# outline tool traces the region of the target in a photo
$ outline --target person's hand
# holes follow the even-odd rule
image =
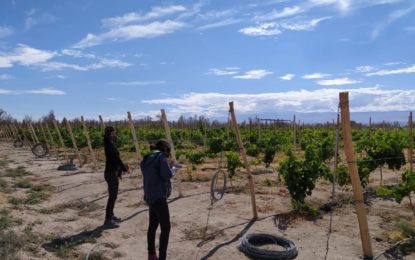
[[[170,167],[173,167],[175,165],[175,161],[173,160],[171,160],[170,163]]]

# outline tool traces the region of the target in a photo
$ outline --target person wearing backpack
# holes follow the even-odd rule
[[[140,164],[141,171],[143,175],[144,189],[144,199],[149,207],[149,224],[147,233],[148,251],[148,260],[165,260],[167,255],[167,250],[170,231],[170,215],[167,200],[171,193],[172,188],[170,179],[175,175],[175,171],[173,167],[175,161],[169,161],[169,157],[171,149],[170,143],[162,139],[151,145],[150,146],[151,153],[145,156]],[[156,230],[160,224],[161,230],[159,241],[159,259],[157,256],[155,246],[155,242]]]

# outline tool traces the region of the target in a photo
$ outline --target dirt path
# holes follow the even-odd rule
[[[104,209],[106,201],[106,186],[102,172],[94,172],[89,164],[74,171],[58,171],[57,167],[62,164],[53,156],[37,159],[26,149],[17,149],[6,143],[1,143],[0,160],[6,163],[0,167],[0,175],[7,187],[0,191],[0,208],[8,210],[9,225],[3,230],[14,231],[22,245],[17,245],[18,252],[14,252],[22,259],[83,259],[92,247],[95,259],[147,259],[146,236],[148,220],[148,209],[142,201],[142,181],[137,170],[123,179],[115,209],[116,214],[122,217],[123,221],[119,229],[103,229]],[[257,191],[256,197],[260,220],[251,221],[252,212],[249,194],[241,188],[242,191],[227,193],[223,199],[210,206],[209,181],[199,182],[182,182],[184,198],[177,199],[177,183],[169,202],[172,226],[168,254],[168,259],[248,259],[237,247],[243,234],[262,232],[285,237],[294,242],[298,249],[298,259],[325,259],[330,221],[332,226],[328,248],[327,259],[361,259],[362,251],[359,231],[354,207],[350,202],[350,192],[344,192],[341,196],[342,204],[331,213],[323,213],[320,218],[308,220],[292,211],[287,190],[280,184],[269,187],[263,186],[263,179],[275,179],[275,173],[267,173],[254,175]],[[375,255],[390,247],[395,242],[389,238],[396,228],[392,222],[399,218],[414,220],[406,201],[400,205],[394,202],[374,197],[367,209],[373,251]],[[314,205],[322,205],[330,200],[331,184],[321,181],[308,201]],[[6,177],[6,171],[22,167],[31,174],[20,177]],[[41,189],[42,194],[48,194],[35,203],[29,203],[28,197],[37,189]],[[397,180],[398,173],[384,170],[385,182]],[[214,169],[197,173],[209,176],[213,175]],[[413,253],[401,259],[415,259],[415,254]],[[371,183],[379,184],[375,173]],[[31,183],[31,188],[24,188],[24,181]],[[12,197],[15,203],[10,203]]]

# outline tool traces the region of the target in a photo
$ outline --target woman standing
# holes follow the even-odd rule
[[[155,145],[151,145],[150,148],[152,152],[144,157],[140,165],[144,181],[144,199],[149,206],[149,223],[147,235],[148,249],[148,260],[164,260],[166,259],[170,228],[170,218],[167,200],[171,193],[171,179],[175,173],[172,167],[174,163],[173,161],[169,162],[168,158],[170,153],[170,144],[164,140],[159,140]],[[161,229],[159,244],[159,258],[157,258],[155,246],[155,238],[158,225],[160,225]]]
[[[111,126],[107,126],[105,129],[104,140],[104,145],[106,160],[104,175],[106,181],[108,185],[108,191],[109,195],[106,207],[106,212],[104,226],[112,228],[118,228],[121,221],[121,219],[115,216],[113,212],[114,207],[116,199],[117,199],[119,183],[119,179],[121,180],[122,176],[122,172],[128,171],[128,166],[123,164],[122,160],[120,158],[120,154],[115,146],[115,143],[117,139],[115,128]]]

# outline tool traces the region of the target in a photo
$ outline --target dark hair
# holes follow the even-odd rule
[[[167,140],[161,139],[157,141],[155,145],[156,149],[161,150],[159,151],[164,152],[170,154],[171,149],[171,145],[170,144]],[[150,148],[151,150],[151,145]]]
[[[106,126],[104,132],[104,144],[106,143],[110,143],[111,141],[110,136],[112,132],[116,131],[114,127],[112,126]]]

